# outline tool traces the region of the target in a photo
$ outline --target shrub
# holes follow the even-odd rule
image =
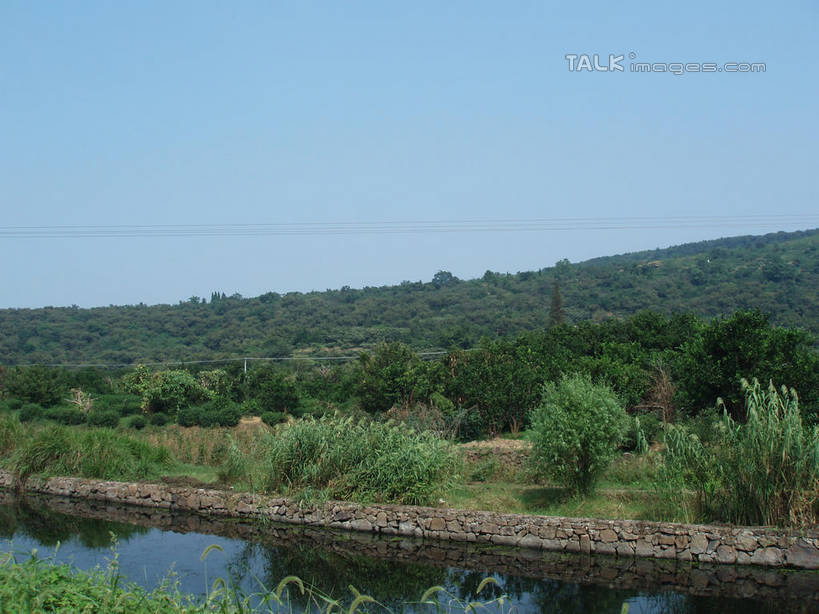
[[[104,411],[92,411],[87,416],[87,423],[92,426],[112,428],[115,428],[119,426],[119,421],[120,417],[118,412],[111,410]]]
[[[41,419],[44,417],[43,407],[35,403],[29,403],[21,406],[19,414],[19,418],[21,422],[28,422]]]
[[[139,430],[144,429],[147,423],[146,418],[142,415],[133,415],[127,419],[127,426],[132,429]]]
[[[627,419],[624,409],[613,391],[607,386],[594,384],[587,375],[562,376],[558,383],[547,384],[544,388],[541,404],[533,411],[531,435],[533,446],[531,459],[536,472],[548,475],[562,485],[576,492],[585,493],[591,491],[596,480],[607,467],[616,453]]]
[[[151,414],[149,417],[149,421],[151,425],[158,426],[163,426],[170,422],[170,418],[167,414],[159,412],[160,413]]]
[[[45,417],[64,425],[78,425],[86,422],[86,415],[80,410],[72,406],[57,406],[44,411]]]
[[[268,482],[267,487],[274,490],[286,489],[294,492],[323,489],[328,496],[335,498],[380,501],[413,504],[427,504],[434,501],[439,491],[453,482],[459,465],[456,449],[451,443],[428,433],[418,433],[399,425],[325,416],[319,419],[309,418],[292,422],[275,434],[268,434],[265,439]]]
[[[264,412],[261,416],[262,421],[266,424],[272,426],[280,423],[285,421],[287,417],[287,414],[280,412]]]
[[[160,411],[175,412],[186,406],[201,402],[213,396],[189,372],[182,370],[167,370],[152,372],[141,364],[135,371],[126,375],[123,379],[126,391],[141,396],[143,409],[151,412]]]
[[[202,421],[202,415],[203,411],[201,407],[187,407],[179,410],[177,418],[179,425],[187,427],[200,425]]]
[[[742,524],[781,524],[800,525],[816,522],[819,499],[819,429],[804,428],[796,392],[783,387],[779,392],[772,384],[764,391],[755,379],[751,385],[743,379],[742,384],[746,396],[745,409],[749,420],[743,426],[733,420],[725,408],[712,445],[705,444],[694,434],[684,428],[672,429],[666,439],[667,447],[659,482],[672,494],[679,493],[683,487],[693,489],[696,494],[694,516],[706,520],[719,520]]]
[[[262,411],[282,411],[291,410],[299,404],[299,396],[295,383],[274,367],[269,364],[252,371],[249,377],[249,394],[257,400],[259,407]]]
[[[67,387],[64,377],[64,372],[60,369],[38,366],[14,367],[5,374],[4,383],[7,393],[26,402],[35,403],[42,406],[48,407],[58,403],[67,391]]]
[[[21,409],[23,405],[23,401],[18,398],[11,398],[6,401],[7,404],[10,410],[17,410]]]
[[[115,411],[121,416],[133,415],[142,412],[142,402],[140,397],[132,394],[105,394],[96,399],[94,405],[95,409],[102,410],[111,410]]]

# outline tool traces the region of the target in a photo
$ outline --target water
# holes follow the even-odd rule
[[[629,614],[666,612],[693,613],[819,612],[819,573],[783,571],[737,566],[694,566],[678,561],[625,560],[602,556],[562,555],[504,548],[435,542],[403,538],[379,538],[369,535],[287,525],[254,523],[52,497],[14,498],[10,493],[0,492],[0,550],[18,552],[22,557],[36,547],[40,556],[52,554],[59,543],[55,558],[86,570],[111,559],[111,532],[117,536],[120,571],[128,579],[148,588],[155,588],[173,569],[183,591],[202,595],[217,576],[228,579],[248,593],[259,592],[261,585],[271,588],[287,575],[297,575],[330,596],[350,598],[350,584],[388,605],[417,600],[427,588],[440,584],[461,601],[484,600],[506,593],[518,612],[620,613],[624,602],[629,602]],[[478,584],[489,575],[498,582],[476,595]],[[223,550],[211,552],[203,562],[199,557],[213,543]]]

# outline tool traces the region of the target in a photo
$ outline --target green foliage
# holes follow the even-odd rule
[[[44,411],[45,417],[60,424],[67,425],[78,425],[86,423],[86,415],[80,410],[74,406],[65,405],[50,408]]]
[[[319,419],[308,418],[290,423],[265,439],[269,489],[293,493],[308,488],[325,490],[330,497],[353,500],[377,501],[412,504],[430,504],[445,487],[451,484],[460,463],[453,445],[428,433],[418,433],[398,425],[325,416]]]
[[[717,428],[713,443],[705,444],[695,435],[683,427],[672,428],[666,439],[667,448],[660,483],[670,496],[679,499],[684,487],[696,492],[695,509],[689,511],[688,516],[704,520],[719,520],[741,524],[774,524],[799,525],[816,523],[819,498],[819,428],[805,428],[799,409],[796,392],[784,387],[778,392],[772,384],[765,391],[756,380],[752,384],[742,381],[746,397],[747,423],[740,424],[733,420],[726,410]]]
[[[420,366],[420,358],[404,343],[380,343],[371,353],[362,353],[357,364],[357,391],[362,409],[369,412],[384,412],[396,405],[404,404],[411,399],[414,385],[414,373]]]
[[[426,589],[417,601],[389,600],[394,604],[392,608],[347,584],[350,595],[326,594],[295,576],[286,576],[275,585],[266,588],[260,580],[257,592],[246,593],[229,579],[216,578],[204,597],[181,593],[178,579],[170,574],[151,592],[134,583],[126,582],[119,569],[118,557],[115,551],[105,568],[97,567],[86,571],[52,560],[39,558],[35,549],[28,558],[19,563],[13,554],[0,555],[0,604],[4,612],[103,612],[107,614],[278,614],[302,612],[320,614],[366,614],[375,612],[386,614],[414,611],[421,605],[440,614],[486,610],[503,614],[512,611],[507,596],[485,589],[498,583],[493,577],[486,578],[474,587],[473,599],[467,602],[437,586]],[[210,545],[201,555],[203,562],[213,550],[222,550],[218,545]],[[482,593],[491,597],[483,602],[474,599]]]
[[[170,418],[167,414],[160,412],[149,415],[149,421],[151,425],[156,426],[163,426],[169,422],[170,422]]]
[[[31,474],[40,473],[104,479],[137,480],[151,476],[170,464],[171,458],[167,448],[154,446],[107,429],[80,429],[64,426],[52,425],[35,432],[31,438],[24,440],[14,452],[11,461],[12,469],[20,480],[24,481]]]
[[[98,410],[93,410],[87,416],[87,423],[91,426],[111,428],[115,428],[119,426],[119,422],[120,416],[118,412],[109,410],[104,411]],[[142,416],[135,416],[143,419]]]
[[[280,412],[264,412],[261,416],[262,421],[266,424],[270,426],[274,426],[287,420],[287,414]]]
[[[45,407],[49,407],[59,403],[68,390],[64,377],[64,372],[58,369],[38,366],[31,367],[18,367],[10,369],[3,373],[3,386],[8,394],[25,402],[35,403]]]
[[[136,430],[140,430],[146,427],[147,421],[144,415],[134,415],[127,418],[126,425],[130,428]]]
[[[757,311],[740,311],[730,317],[721,317],[704,326],[701,332],[684,345],[675,370],[683,408],[698,409],[710,405],[718,398],[722,398],[730,414],[736,419],[744,419],[743,393],[739,385],[740,380],[756,378],[762,381],[786,381],[801,392],[803,404],[810,409],[809,416],[811,421],[819,420],[819,380],[816,376],[819,371],[819,356],[812,347],[813,339],[804,331],[770,326],[769,317]]]
[[[655,413],[647,413],[636,416],[630,416],[628,420],[621,444],[622,450],[631,451],[644,452],[649,445],[657,441],[661,441],[662,431],[662,422]]]
[[[5,456],[19,444],[23,437],[23,428],[18,418],[13,415],[2,415],[0,418],[0,454]]]
[[[89,308],[0,309],[0,330],[14,332],[0,336],[0,354],[6,364],[80,362],[134,363],[139,360],[202,359],[249,355],[291,355],[296,349],[324,355],[374,348],[379,342],[401,342],[425,349],[473,346],[484,336],[509,338],[549,326],[550,290],[558,281],[567,323],[626,317],[648,308],[667,314],[687,311],[708,319],[752,305],[771,315],[775,324],[804,327],[819,334],[819,246],[819,231],[812,231],[729,238],[555,266],[513,275],[488,272],[483,278],[465,281],[446,276],[433,282],[279,295],[271,292],[255,298],[226,297],[207,303]],[[72,383],[68,387],[96,389]]]
[[[20,422],[29,422],[41,419],[45,417],[43,409],[41,406],[35,403],[26,403],[20,409],[19,416]]]
[[[252,370],[248,379],[248,394],[256,400],[259,409],[264,412],[281,412],[291,410],[299,404],[299,396],[295,383],[280,370],[270,364]]]
[[[8,408],[12,410],[17,410],[22,407],[24,403],[21,399],[15,398],[11,398],[6,401]]]
[[[618,398],[609,387],[593,383],[587,375],[563,376],[557,384],[547,384],[544,388],[541,404],[534,410],[532,417],[531,437],[533,442],[532,461],[536,470],[553,478],[560,484],[580,493],[591,492],[595,482],[614,457],[627,420],[627,416]]]
[[[111,410],[116,411],[122,417],[135,414],[142,412],[142,401],[139,395],[112,393],[101,395],[94,400],[93,406],[95,410]]]
[[[193,426],[211,427],[216,426],[235,426],[239,422],[241,415],[238,405],[227,399],[216,399],[203,405],[194,407],[187,407],[179,410],[178,417],[178,423],[182,426],[188,427]]]
[[[141,365],[134,371],[123,376],[123,384],[127,392],[141,397],[143,409],[148,412],[162,411],[172,413],[178,412],[181,408],[201,402],[213,396],[189,372],[182,370],[163,370],[153,372]]]

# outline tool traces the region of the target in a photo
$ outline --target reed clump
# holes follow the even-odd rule
[[[696,435],[681,427],[670,428],[667,434],[664,462],[658,479],[678,510],[683,510],[684,520],[720,520],[738,524],[799,526],[816,523],[819,499],[819,427],[810,428],[803,424],[796,392],[785,387],[778,390],[771,383],[766,390],[755,379],[751,384],[743,379],[742,384],[745,394],[747,423],[737,423],[725,410],[721,419],[715,423],[712,443],[705,443]],[[684,493],[686,489],[694,493],[693,505],[689,504]]]
[[[137,480],[155,476],[172,463],[172,458],[166,447],[154,446],[108,429],[93,429],[75,428],[58,425],[50,425],[34,432],[15,449],[10,460],[11,468],[20,482],[35,473],[48,475],[71,476],[102,479]]]
[[[265,437],[263,450],[267,489],[288,494],[321,490],[331,498],[365,501],[385,501],[408,504],[428,504],[434,502],[437,496],[454,483],[461,465],[455,445],[428,432],[417,432],[402,425],[329,416],[308,418],[281,425],[276,432]]]

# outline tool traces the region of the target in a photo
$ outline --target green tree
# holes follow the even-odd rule
[[[562,376],[558,383],[551,383],[544,386],[541,404],[533,411],[531,434],[533,445],[532,461],[535,469],[575,492],[589,493],[602,472],[606,469],[616,453],[627,423],[627,414],[614,392],[607,386],[594,384],[587,375]]]
[[[559,284],[555,282],[552,289],[552,292],[550,308],[548,324],[550,328],[552,327],[561,325],[565,323],[565,315],[563,307],[562,298],[559,289]]]

